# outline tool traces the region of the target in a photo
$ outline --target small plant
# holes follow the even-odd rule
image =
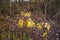
[[[7,32],[5,32],[1,33],[0,37],[1,35],[1,40],[7,40]]]
[[[12,40],[16,40],[16,34],[12,32],[10,33]]]
[[[31,38],[24,33],[23,32],[22,39],[23,40],[33,40]]]

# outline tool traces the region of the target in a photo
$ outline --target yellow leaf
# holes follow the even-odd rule
[[[33,20],[32,21],[30,17],[27,21],[27,27],[34,27],[35,24]]]
[[[30,12],[26,12],[25,16],[28,17],[32,16],[31,15],[31,13]]]
[[[46,37],[47,33],[46,31],[43,33],[43,37]]]
[[[23,27],[24,25],[24,20],[22,19],[20,19],[18,23],[19,27]]]
[[[45,23],[45,25],[44,25],[47,29],[49,31],[51,26],[50,25],[49,23]]]
[[[35,28],[42,29],[42,25],[39,23],[37,23],[36,26],[37,27]]]
[[[22,11],[20,15],[23,16],[26,14]]]

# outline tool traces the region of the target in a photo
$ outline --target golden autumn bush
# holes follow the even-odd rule
[[[42,29],[42,25],[44,25],[45,29],[46,27],[49,32],[50,28],[50,24],[46,22],[41,23],[37,23],[37,24],[30,18],[29,17],[31,16],[31,12],[28,12],[24,13],[26,12],[20,12],[22,13],[20,14],[23,18],[24,16],[28,18],[25,22],[24,19],[20,19],[18,22],[18,24],[21,28],[22,27],[26,24],[26,27],[33,27],[34,26],[39,29]]]
[[[45,22],[37,23],[33,22],[35,21],[31,19],[33,18],[30,18],[31,14],[30,12],[25,12],[27,13],[21,12],[21,16],[24,17],[28,18],[26,20],[21,18],[20,20],[19,18],[18,24],[20,28],[24,28],[24,26],[28,28],[35,27],[33,28],[38,28],[40,31],[41,29],[44,30],[43,27],[47,29],[43,32],[42,36],[44,37],[47,36],[48,32],[49,32],[50,28],[51,27],[49,23]],[[46,32],[46,30],[47,30],[47,31]]]

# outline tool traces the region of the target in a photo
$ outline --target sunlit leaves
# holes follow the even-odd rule
[[[19,27],[21,27],[21,29],[24,25],[24,20],[22,19],[20,19],[18,23]]]
[[[27,20],[27,27],[34,27],[35,25],[34,21],[30,18]]]
[[[44,27],[45,25],[45,29],[46,27],[49,32],[51,26],[50,25],[49,23],[45,23]]]
[[[31,15],[30,11],[29,13],[28,11],[25,15],[26,17],[30,17]]]
[[[26,15],[25,14],[23,11],[19,14],[22,16]]]
[[[46,27],[49,32],[51,25],[49,23],[45,22],[43,22],[42,25],[44,25],[45,29]]]
[[[18,22],[19,27],[21,27],[21,28],[25,26],[26,23],[26,27],[34,27],[35,25],[34,21],[30,18],[29,19],[25,21],[22,19],[21,18]]]
[[[19,27],[22,28],[22,29],[26,27],[26,28],[36,28],[43,31],[43,34],[42,35],[43,37],[46,37],[47,36],[51,26],[48,22],[38,22],[37,23],[30,17],[31,16],[31,12],[21,12],[21,15],[22,16],[21,19],[18,22]],[[24,36],[24,38],[26,37]],[[25,19],[25,18],[27,18]],[[40,18],[40,17],[39,18]],[[37,20],[36,20],[37,21]],[[44,31],[43,30],[44,30]]]
[[[29,12],[24,12],[22,11],[20,15],[22,16],[29,17],[31,16],[31,13]]]
[[[48,33],[46,32],[49,32],[50,28],[51,27],[49,23],[43,23],[45,28],[48,30],[43,33],[43,37],[46,37]]]
[[[21,19],[19,20],[18,24],[20,27],[23,27],[23,26],[29,27],[30,28],[30,27],[34,27],[35,26],[36,28],[38,28],[38,29],[42,29],[42,25],[44,25],[44,26],[48,31],[50,30],[50,24],[46,22],[42,22],[42,23],[35,23],[34,20],[32,20],[31,18],[29,18],[31,16],[31,12],[23,12],[22,10],[21,15],[22,17],[27,17],[28,19],[26,19],[26,20],[25,19]],[[25,20],[25,21],[24,20]]]
[[[42,25],[39,23],[37,23],[36,26],[37,27],[35,28],[42,29]]]
[[[47,36],[47,32],[45,31],[42,36],[45,37]]]

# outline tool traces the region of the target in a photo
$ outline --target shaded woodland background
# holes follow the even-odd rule
[[[22,2],[20,2],[20,0],[18,2],[15,0],[15,2],[11,2],[11,0],[0,0],[0,40],[60,40],[60,0],[38,0],[36,1],[36,0],[34,1],[25,2],[22,0]],[[51,29],[50,29],[50,32],[48,34],[47,37],[44,38],[43,37],[42,38],[40,33],[42,33],[42,31],[39,31],[38,29],[30,28],[30,29],[20,29],[17,24],[19,19],[20,19],[20,12],[23,11],[27,12],[28,11],[32,13],[32,15],[34,15],[34,17],[32,17],[34,20],[37,20],[34,18],[36,15],[39,16],[43,21],[49,22],[51,24]],[[26,30],[28,30],[26,31]],[[32,30],[34,30],[32,31]],[[39,32],[41,32],[39,33]],[[38,21],[38,20],[37,21]],[[24,31],[25,30],[25,31]],[[34,32],[35,32],[35,33]],[[38,33],[38,34],[37,34]],[[33,39],[32,39],[33,38]]]

